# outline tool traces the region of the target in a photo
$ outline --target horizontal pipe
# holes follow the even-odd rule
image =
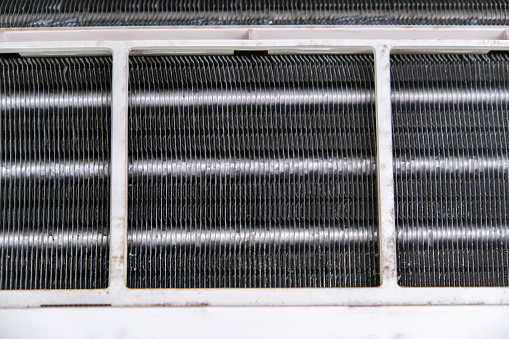
[[[374,103],[374,92],[362,89],[357,90],[345,89],[297,89],[289,87],[288,89],[270,89],[266,90],[254,89],[251,91],[231,89],[198,91],[180,90],[156,92],[133,92],[129,97],[129,104],[134,107],[173,106],[232,106],[239,105],[243,106],[270,105],[320,105],[341,104],[350,105],[370,103]]]
[[[339,244],[348,245],[369,243],[377,240],[378,232],[373,226],[342,229],[337,227],[285,228],[250,229],[234,230],[230,229],[186,230],[179,229],[159,230],[129,230],[128,235],[128,241],[131,246],[217,246],[226,245],[231,246],[252,245],[314,245]],[[397,228],[397,240],[399,244],[429,245],[441,243],[476,244],[485,244],[492,241],[503,242],[509,241],[509,225],[495,226],[470,226],[452,226],[434,227],[420,226],[416,227],[406,226]],[[28,232],[12,231],[14,232],[2,231],[0,235],[0,248],[15,248],[39,246],[87,246],[104,245],[108,243],[108,235],[90,232],[56,232],[50,233],[32,231]]]
[[[345,229],[317,227],[305,229],[272,228],[267,230],[257,229],[244,229],[239,231],[231,230],[184,230],[128,231],[128,242],[133,246],[214,246],[227,245],[231,246],[252,245],[308,245],[329,243],[338,244],[348,244],[372,242],[376,240],[377,232],[371,228]],[[88,232],[55,232],[51,234],[40,232],[4,232],[0,232],[0,248],[11,248],[53,246],[69,246],[74,247],[102,245],[107,244],[109,236],[101,234]]]
[[[409,226],[397,227],[397,241],[402,244],[404,242],[412,244],[424,244],[428,245],[440,243],[456,243],[460,244],[471,243],[486,243],[490,241],[494,241],[505,242],[509,241],[509,225],[493,226],[475,226],[471,225],[459,226],[437,226],[418,225],[414,226]]]
[[[44,247],[83,247],[106,246],[109,240],[109,236],[101,233],[86,231],[55,231],[51,233],[32,231],[14,231],[10,232],[5,230],[0,232],[0,250],[4,248],[17,248]]]
[[[319,105],[340,104],[344,105],[373,104],[375,99],[373,90],[361,89],[357,90],[347,89],[297,89],[289,87],[288,89],[273,89],[269,90],[255,89],[251,91],[234,89],[195,91],[187,90],[139,91],[131,92],[129,96],[129,106],[134,107],[176,107],[244,105]],[[391,95],[392,105],[433,105],[437,104],[448,105],[454,104],[463,105],[509,105],[509,91],[503,88],[483,89],[453,89],[431,88],[427,90],[419,90],[393,89]],[[106,107],[111,105],[111,94],[105,91],[97,92],[68,92],[58,93],[24,94],[0,95],[0,109],[4,111],[10,109],[61,108],[94,107]]]
[[[319,175],[347,173],[352,174],[371,174],[375,172],[376,166],[374,160],[358,158],[319,158],[303,159],[284,158],[280,159],[261,159],[257,160],[243,159],[200,159],[178,160],[152,160],[134,161],[129,164],[129,173],[130,177],[139,176],[192,176],[215,175],[228,176],[251,175]],[[470,158],[466,157],[438,158],[427,157],[427,158],[408,159],[398,158],[394,159],[394,170],[396,174],[439,173],[476,173],[489,172],[496,173],[509,171],[509,158],[498,157]],[[107,177],[110,172],[110,163],[97,162],[47,162],[5,163],[0,164],[0,179],[57,178],[80,177],[80,178]]]
[[[346,244],[363,243],[376,241],[377,233],[370,227],[342,229],[336,228],[315,227],[306,229],[288,228],[253,229],[231,230],[176,230],[174,229],[166,231],[159,230],[155,231],[128,231],[128,243],[132,246],[195,246],[199,247],[204,246],[215,246],[226,245],[231,246],[252,245],[308,245],[321,244],[322,246],[327,243],[336,244]]]
[[[509,91],[505,88],[494,88],[454,89],[436,88],[430,87],[428,90],[422,90],[392,89],[391,100],[393,105],[449,105],[453,104],[460,105],[509,105]]]
[[[58,109],[71,108],[98,108],[111,106],[111,94],[106,91],[85,91],[69,92],[50,93],[41,93],[33,94],[32,92],[28,93],[17,93],[9,95],[4,94],[0,95],[0,110],[2,111],[16,109],[47,109],[54,108]]]
[[[303,159],[284,158],[282,159],[263,159],[259,160],[237,159],[199,159],[164,161],[166,160],[148,160],[131,162],[129,165],[129,176],[147,175],[154,176],[191,176],[214,175],[230,176],[245,175],[280,175],[284,174],[293,175],[309,175],[316,174],[318,175],[340,173],[352,173],[357,174],[374,173],[376,169],[374,160],[355,158]]]
[[[188,90],[131,92],[129,96],[129,105],[133,107],[164,107],[199,106],[206,105],[210,106],[245,105],[294,105],[311,104],[315,105],[326,104],[353,104],[374,103],[374,91],[338,89],[340,90],[322,89],[309,90],[303,89],[293,89],[255,90],[251,91],[230,89],[221,90],[192,91]],[[46,93],[36,94],[15,94],[7,96],[0,95],[0,110],[16,109],[96,107],[111,106],[111,95],[107,92],[82,92],[67,92],[50,94]]]
[[[28,161],[23,163],[0,163],[0,179],[4,180],[17,179],[26,179],[35,178],[39,179],[50,178],[62,178],[77,177],[85,179],[95,177],[108,177],[110,173],[110,166],[109,162],[102,162],[98,161],[94,162],[71,162],[67,161],[63,162],[32,162]]]
[[[396,158],[394,161],[394,173],[399,174],[424,173],[433,173],[437,172],[442,173],[468,173],[491,172],[500,172],[509,171],[509,158],[499,157],[485,157],[481,158],[457,157],[442,158],[422,157],[421,158],[409,159]]]
[[[183,230],[129,231],[128,238],[132,245],[147,245],[154,246],[177,245],[193,245],[197,246],[226,244],[231,245],[249,244],[264,245],[274,244],[279,245],[291,245],[305,244],[309,245],[322,243],[346,244],[363,243],[376,241],[379,232],[371,227],[350,228],[346,229],[317,227],[305,229],[274,228],[266,230],[260,229],[246,229],[241,231],[229,230]],[[430,229],[426,227],[413,228],[409,227],[397,228],[397,242],[429,243],[448,242],[456,241],[461,243],[466,242],[509,241],[509,225],[499,226],[500,227],[452,226]]]

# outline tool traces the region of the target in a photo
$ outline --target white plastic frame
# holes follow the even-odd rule
[[[358,306],[456,304],[471,305],[478,304],[509,305],[509,288],[410,288],[397,286],[393,181],[390,89],[390,54],[414,52],[458,52],[483,53],[492,50],[509,50],[508,27],[364,26],[241,26],[235,27],[92,28],[74,29],[0,29],[0,53],[19,53],[23,55],[113,55],[112,112],[110,271],[109,288],[96,290],[18,290],[0,291],[0,308],[31,307],[58,305],[163,306],[324,306],[354,305]],[[376,93],[377,169],[378,180],[381,286],[373,288],[223,289],[128,289],[125,284],[127,273],[127,168],[128,58],[130,54],[146,54],[195,53],[228,54],[235,50],[267,50],[272,53],[373,53],[375,58]]]

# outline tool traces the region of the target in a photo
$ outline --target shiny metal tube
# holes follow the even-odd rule
[[[397,232],[397,242],[403,242],[412,243],[416,245],[431,245],[444,242],[449,243],[455,243],[467,245],[472,242],[480,244],[492,241],[500,242],[501,241],[509,241],[509,225],[489,226],[475,226],[471,225],[457,226],[437,226],[418,225],[414,226],[399,226]]]
[[[79,177],[84,179],[94,177],[105,177],[110,175],[110,164],[107,162],[95,161],[97,162],[85,162],[34,162],[12,163],[0,163],[0,179],[5,180],[13,179],[34,178],[40,179],[47,178],[58,178]]]
[[[252,92],[240,90],[226,90],[222,91],[210,90],[198,92],[188,90],[182,91],[134,92],[129,97],[129,106],[134,107],[156,107],[165,106],[174,107],[207,105],[212,106],[245,105],[288,105],[309,104],[313,105],[328,104],[361,104],[374,102],[374,93],[366,90],[321,90],[317,89],[313,91],[297,89],[291,90],[257,90]],[[111,105],[111,95],[104,92],[66,92],[55,94],[15,94],[7,96],[0,96],[0,110],[28,108],[34,109],[61,108],[105,107]]]
[[[17,248],[17,249],[35,247],[42,249],[45,247],[67,247],[80,248],[78,247],[88,248],[96,246],[106,246],[108,243],[109,235],[88,231],[68,230],[66,231],[55,231],[50,233],[41,231],[40,232],[32,231],[14,231],[10,232],[6,231],[0,232],[0,249]]]
[[[243,90],[230,90],[226,89],[222,91],[215,90],[199,91],[170,91],[166,90],[154,92],[149,91],[131,93],[128,104],[132,107],[167,107],[250,105],[256,106],[265,105],[300,105],[304,104],[317,105],[342,104],[374,104],[374,92],[361,89],[357,90],[343,89],[336,90],[328,89],[316,89],[312,91],[299,89],[273,90],[258,90],[251,92]],[[392,91],[391,98],[392,104],[417,105],[450,104],[467,105],[509,105],[509,90],[500,88],[486,89],[457,89],[453,90],[437,88],[433,90],[406,90],[400,89]],[[15,94],[7,96],[0,96],[0,110],[29,108],[33,109],[38,108],[104,107],[111,105],[111,95],[104,92],[66,92],[57,94]]]
[[[135,246],[140,246],[144,245],[153,246],[218,246],[225,245],[229,246],[288,245],[296,246],[301,245],[306,245],[311,246],[321,244],[322,246],[326,244],[349,244],[370,242],[376,239],[378,233],[369,227],[344,229],[320,227],[314,227],[305,229],[273,227],[265,229],[243,229],[239,231],[226,229],[218,230],[202,230],[198,229],[186,230],[176,230],[174,229],[166,231],[159,230],[151,231],[130,231],[128,235],[128,241]]]
[[[137,230],[130,231],[128,235],[128,242],[134,246],[226,246],[290,245],[294,246],[303,245],[311,246],[315,244],[328,245],[341,244],[345,245],[370,242],[377,239],[378,231],[370,227],[357,228],[353,227],[346,229],[319,227],[313,227],[304,229],[289,228],[245,229],[241,230],[217,229],[202,230],[198,229],[187,230],[181,229],[141,231]],[[417,245],[431,245],[441,243],[453,243],[463,244],[476,243],[480,244],[492,241],[509,241],[509,225],[495,226],[477,226],[467,225],[463,226],[425,227],[427,226],[414,227],[408,226],[399,228],[397,234],[397,241],[411,243]],[[46,233],[29,231],[30,232],[0,232],[0,248],[11,248],[53,246],[81,246],[106,245],[108,241],[108,235],[83,231]]]
[[[279,175],[283,174],[296,175],[306,175],[317,174],[338,173],[342,172],[359,174],[368,173],[374,173],[376,168],[374,160],[366,159],[351,158],[341,159],[337,158],[323,159],[287,159],[262,159],[258,160],[238,159],[213,159],[195,160],[197,159],[167,161],[159,160],[152,160],[136,161],[129,164],[129,175],[133,176],[140,175],[163,176],[167,175],[178,176],[224,175],[228,176],[247,175]]]
[[[432,173],[436,172],[441,173],[460,173],[493,172],[500,172],[509,171],[509,158],[501,157],[483,157],[485,158],[463,157],[435,158],[427,157],[421,157],[416,159],[407,159],[398,158],[394,159],[394,171],[399,174],[403,174]]]

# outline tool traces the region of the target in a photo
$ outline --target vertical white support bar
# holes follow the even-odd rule
[[[128,169],[127,144],[128,82],[128,52],[127,48],[117,48],[113,50],[112,93],[112,115],[111,138],[111,210],[110,257],[110,280],[109,289],[113,291],[118,291],[126,288],[127,252],[127,173]]]
[[[391,48],[386,45],[375,48],[376,117],[377,147],[378,202],[379,212],[379,220],[380,258],[382,287],[387,287],[392,288],[397,286],[396,254],[395,243],[396,245],[394,190],[393,167],[391,110],[390,53]]]

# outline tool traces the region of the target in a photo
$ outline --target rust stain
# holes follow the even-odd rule
[[[112,258],[112,260],[117,261],[123,261],[125,257],[124,255],[113,255]]]
[[[201,303],[197,303],[189,302],[191,303],[187,303],[183,306],[188,307],[207,307],[211,305],[208,303],[203,302]]]

